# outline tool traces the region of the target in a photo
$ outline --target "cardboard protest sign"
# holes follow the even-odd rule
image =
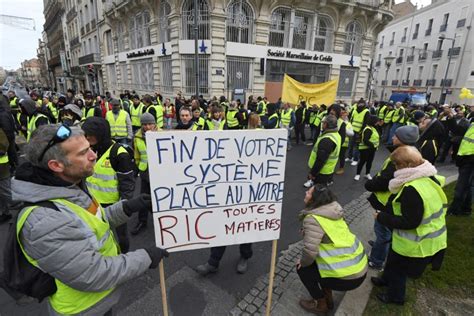
[[[282,205],[287,144],[287,131],[283,129],[275,130],[235,130],[186,132],[168,131],[147,133],[146,138],[156,244],[171,251],[179,251],[278,239],[280,234]]]

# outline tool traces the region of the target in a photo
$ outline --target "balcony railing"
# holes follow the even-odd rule
[[[100,63],[100,59],[99,54],[95,53],[90,53],[92,54],[88,54],[81,57],[79,57],[79,65],[83,65],[95,63]]]
[[[410,80],[402,80],[402,84],[400,85],[405,86],[409,86]]]
[[[88,22],[85,27],[86,34],[87,33],[91,32],[90,31],[90,25]]]
[[[434,86],[436,83],[436,79],[428,79],[426,82],[426,86]]]
[[[436,50],[438,51],[434,51],[432,57],[433,59],[437,58],[441,58],[442,56],[443,51],[441,50]]]
[[[407,62],[413,62],[415,57],[414,55],[411,55],[407,56]]]
[[[460,54],[461,48],[462,47],[454,47],[453,49],[449,48],[448,52],[448,56],[458,56]]]
[[[71,74],[74,75],[83,75],[83,71],[81,67],[79,66],[72,66],[71,69]]]
[[[90,24],[91,24],[91,30],[94,30],[96,27],[96,21],[97,20],[93,19]]]
[[[381,61],[376,61],[375,66],[378,67],[381,65]]]
[[[465,26],[466,21],[465,17],[464,19],[461,19],[457,21],[457,28],[460,28]]]
[[[425,36],[427,36],[431,35],[431,33],[432,29],[430,28],[431,29],[427,29],[425,32]]]
[[[394,40],[393,39],[391,40],[390,41],[389,45],[392,46],[394,45]]]
[[[448,87],[450,87],[452,84],[452,79],[442,79],[441,82],[441,86]]]
[[[401,64],[403,61],[403,57],[401,56],[399,57],[397,57],[396,60],[396,64]]]
[[[418,37],[418,33],[413,33],[412,39],[417,39]]]
[[[70,46],[72,47],[76,47],[74,46],[80,45],[79,37],[78,36],[74,37],[70,42]]]
[[[444,24],[440,26],[440,32],[445,32],[447,29],[447,24]]]
[[[399,82],[399,80],[392,80],[391,85],[394,86],[398,86]]]
[[[67,22],[71,21],[76,15],[77,17],[77,12],[75,8],[76,7],[74,7],[70,9],[66,16],[66,18]]]
[[[422,79],[418,79],[413,81],[413,86],[421,86],[422,84]]]
[[[381,86],[387,86],[387,80],[382,80],[381,84],[383,85]]]
[[[427,59],[427,55],[428,55],[426,51],[422,51],[424,52],[420,52],[418,60],[421,61],[425,61]]]
[[[407,37],[405,36],[404,35],[401,39],[402,44],[403,43],[406,42]]]

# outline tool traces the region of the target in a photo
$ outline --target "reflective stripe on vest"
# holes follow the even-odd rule
[[[108,111],[106,115],[106,120],[109,122],[110,126],[111,133],[111,137],[127,137],[128,135],[127,125],[126,120],[127,114],[124,110],[120,110],[119,114],[118,115],[115,119],[115,115],[112,111]]]
[[[119,201],[120,197],[118,189],[118,181],[116,173],[110,162],[110,154],[111,150],[114,145],[112,145],[99,159],[94,167],[94,174],[87,178],[86,182],[89,190],[96,198],[99,203],[104,204],[111,204]],[[128,153],[121,145],[117,152],[117,156],[123,153]]]
[[[58,120],[59,114],[59,112],[56,106],[54,106],[52,102],[49,102],[47,105],[47,107],[51,112],[53,116],[56,120]]]
[[[234,110],[229,109],[226,115],[227,125],[230,129],[231,128],[239,126],[239,122],[236,116],[237,112],[238,111],[234,109]]]
[[[312,150],[308,163],[308,168],[312,169],[317,159],[317,152],[319,144],[322,139],[327,138],[334,142],[336,145],[335,149],[331,153],[329,157],[320,171],[320,174],[333,174],[338,160],[341,146],[341,137],[338,132],[331,132],[327,133],[323,133],[318,139]]]
[[[319,252],[315,259],[322,278],[341,278],[361,273],[366,269],[368,261],[362,244],[350,230],[345,222],[342,218],[336,220],[327,218],[314,214],[310,214],[319,224],[332,243],[321,243],[319,246]]]
[[[269,127],[268,129],[273,129],[278,127],[279,125],[279,118],[277,113],[275,113],[271,115],[268,119],[268,121],[270,121],[275,118],[276,118],[276,122],[274,126]]]
[[[366,114],[369,110],[367,108],[363,108],[365,109],[361,112],[360,113],[355,109],[352,114],[351,121],[353,128],[354,132],[355,132],[359,133],[362,129],[363,123],[364,123],[364,119]]]
[[[361,142],[359,145],[359,149],[361,150],[370,148],[365,144],[364,144],[362,140],[364,139],[364,134],[367,130],[371,130],[372,132],[369,142],[373,144],[375,149],[377,149],[379,145],[379,141],[380,139],[379,135],[377,131],[374,127],[370,126],[367,126],[363,129],[361,137]]]
[[[460,146],[457,155],[460,156],[474,155],[474,123],[471,123],[469,128],[466,132],[460,144]]]
[[[261,116],[262,116],[266,115],[266,111],[267,105],[264,101],[260,101],[258,104],[259,109],[261,105],[262,110],[260,110],[262,111],[258,113],[260,117]]]
[[[390,112],[386,113],[386,114],[384,118],[384,123],[388,124],[389,123],[392,121],[393,113],[394,115],[394,111],[393,109],[391,110],[387,110]]]
[[[405,109],[402,107],[399,108],[394,110],[394,112],[392,118],[392,122],[395,123],[404,123]]]
[[[137,127],[141,127],[140,119],[143,112],[144,104],[140,102],[137,108],[135,105],[136,104],[132,104],[129,109],[130,110],[130,114],[132,125],[132,126]]]
[[[146,110],[147,113],[149,113],[150,109],[153,108],[155,109],[156,117],[156,123],[157,127],[162,128],[163,126],[164,121],[163,114],[163,107],[160,105],[150,105]]]
[[[416,190],[422,199],[424,207],[423,218],[420,224],[417,228],[408,230],[394,229],[393,234],[392,249],[398,254],[409,257],[422,258],[434,255],[447,246],[447,240],[445,216],[447,207],[447,199],[445,194],[440,185],[439,185],[429,178],[425,177],[411,181],[405,184],[392,202],[394,216],[402,216],[399,198],[405,188],[411,186]]]
[[[282,111],[281,116],[281,125],[287,127],[289,126],[291,122],[291,118],[293,111],[294,110],[290,108],[286,110],[284,110]]]
[[[88,229],[93,232],[97,240],[96,249],[102,256],[118,256],[119,250],[105,213],[101,207],[98,208],[101,213],[101,219],[89,212],[85,209],[66,200],[58,199],[53,201],[62,212],[67,212],[72,216],[74,216],[84,223],[83,229]],[[49,297],[49,302],[54,310],[61,315],[69,315],[78,314],[96,304],[107,296],[114,290],[113,288],[100,292],[88,292],[76,290],[63,283],[59,280],[55,279],[57,289],[55,293]],[[22,228],[28,217],[37,206],[33,206],[23,210],[17,220],[16,229],[18,243],[29,263],[38,268],[37,262],[26,253],[20,241],[20,233]],[[88,231],[83,233],[87,236],[90,232]]]
[[[378,118],[382,120],[383,118],[384,120],[384,115],[387,108],[387,106],[386,105],[382,105],[384,106],[380,107],[377,114]]]
[[[39,112],[32,117],[29,120],[27,132],[27,141],[28,143],[30,139],[33,132],[37,129],[36,125],[36,121],[40,118],[43,117],[47,119],[49,121],[47,117]]]

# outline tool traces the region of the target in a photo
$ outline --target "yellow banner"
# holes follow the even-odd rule
[[[318,105],[324,104],[329,106],[335,102],[337,91],[338,79],[318,84],[312,84],[302,83],[297,81],[285,73],[284,78],[282,92],[282,101],[297,105],[302,101],[306,101],[307,105],[317,104]]]

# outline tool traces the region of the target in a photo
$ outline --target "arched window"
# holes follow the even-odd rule
[[[273,11],[271,18],[270,34],[269,41],[270,46],[284,47],[288,47],[289,43],[290,19],[291,14],[291,10],[287,8],[278,8]]]
[[[194,33],[194,0],[185,0],[182,9],[183,34],[182,35],[183,39],[188,40],[195,38]],[[210,20],[208,4],[206,0],[198,0],[198,39],[210,39]]]
[[[322,16],[322,15],[318,17],[317,25],[315,32],[314,49],[315,51],[326,52],[332,52],[333,37],[334,31],[332,20],[327,16]]]
[[[352,21],[347,25],[346,30],[346,38],[344,44],[344,54],[360,56],[362,48],[362,36],[363,34],[362,27],[358,21]]]
[[[243,43],[252,43],[252,28],[254,21],[253,13],[252,9],[248,3],[244,0],[233,0],[229,5],[227,11],[227,35],[226,37],[227,41]]]
[[[170,36],[171,30],[168,17],[171,12],[171,8],[170,4],[166,1],[161,1],[159,11],[159,20],[160,42],[163,42],[162,43],[170,41]]]
[[[148,11],[142,11],[131,17],[129,21],[129,28],[130,42],[129,49],[135,49],[151,45],[150,36],[150,26],[149,28],[150,20],[150,15]]]

